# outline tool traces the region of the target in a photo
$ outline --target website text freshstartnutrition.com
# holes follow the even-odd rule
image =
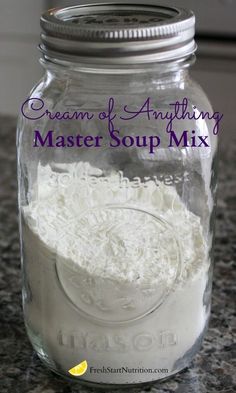
[[[151,368],[147,368],[141,367],[135,368],[123,367],[119,368],[105,367],[97,368],[90,366],[88,371],[92,374],[160,374],[158,373],[168,374],[170,370],[163,368],[164,369]]]

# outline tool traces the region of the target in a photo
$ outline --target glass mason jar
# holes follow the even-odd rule
[[[204,91],[189,77],[189,66],[194,62],[194,15],[189,11],[158,6],[110,3],[101,5],[88,5],[48,11],[41,18],[42,33],[41,62],[46,72],[22,106],[18,126],[18,162],[20,229],[22,250],[23,290],[23,305],[26,328],[32,345],[44,363],[58,374],[85,383],[109,386],[128,386],[151,382],[174,374],[188,365],[200,347],[209,320],[211,285],[211,257],[216,184],[215,165],[217,142],[214,132],[216,124],[211,115],[212,109]]]

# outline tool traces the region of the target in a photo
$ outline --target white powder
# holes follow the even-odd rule
[[[203,331],[207,317],[203,303],[203,297],[207,280],[207,248],[204,240],[200,219],[186,208],[173,186],[166,186],[153,180],[142,182],[138,177],[130,181],[119,172],[107,173],[105,178],[101,170],[86,163],[51,166],[39,166],[37,186],[30,197],[32,202],[23,209],[24,223],[24,248],[26,260],[26,268],[32,299],[25,307],[27,323],[35,334],[41,337],[43,347],[61,371],[67,374],[69,369],[85,359],[91,367],[167,368],[170,374],[182,367],[176,364],[195,343]],[[145,382],[167,376],[160,373],[93,373],[88,371],[84,377],[87,381],[119,384]]]

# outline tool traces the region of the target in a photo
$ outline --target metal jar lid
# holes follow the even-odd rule
[[[195,18],[192,11],[178,8],[155,5],[140,5],[129,3],[109,3],[90,4],[58,9],[52,9],[44,13],[41,18],[42,31],[40,48],[46,56],[63,60],[101,64],[142,64],[174,60],[189,56],[197,49],[194,39],[195,27]]]

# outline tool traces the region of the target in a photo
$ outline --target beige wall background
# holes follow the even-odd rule
[[[42,72],[41,68],[38,62],[38,54],[37,47],[39,40],[40,29],[39,24],[39,18],[41,13],[47,6],[46,1],[42,0],[1,0],[0,23],[0,113],[9,114],[17,114],[21,100],[28,94],[33,85],[39,78]]]

